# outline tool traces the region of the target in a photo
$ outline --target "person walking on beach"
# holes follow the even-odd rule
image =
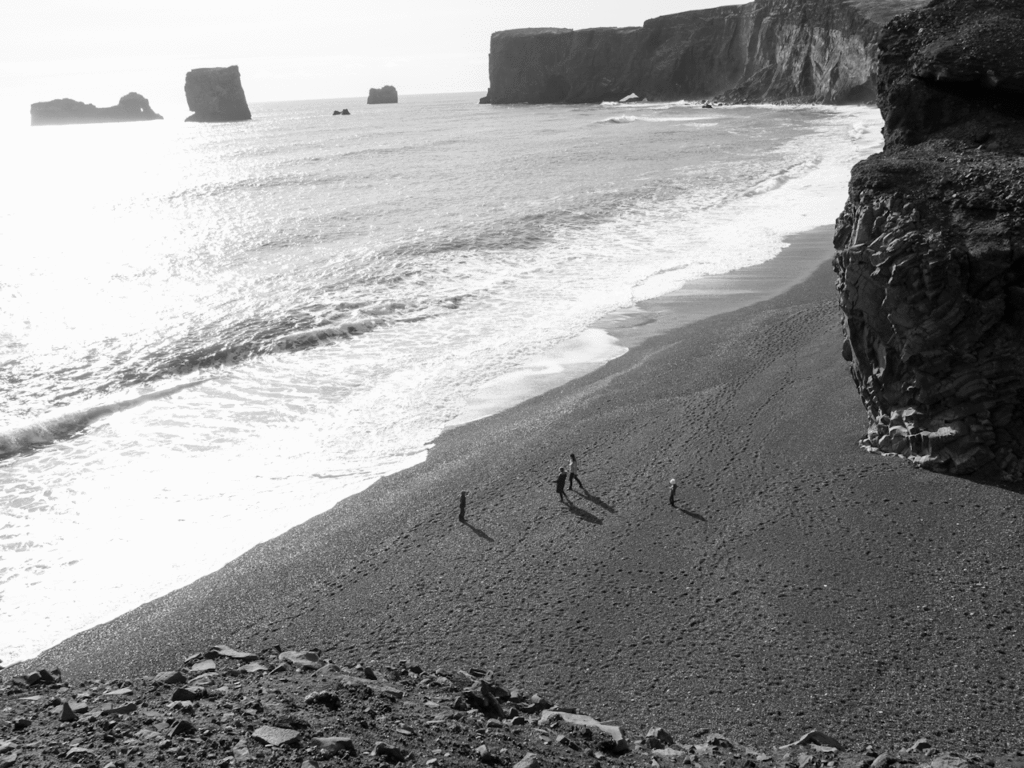
[[[675,507],[675,498],[677,487],[677,483],[674,478],[670,480],[670,487],[669,502],[670,506]]]
[[[463,490],[461,492],[459,504],[459,522],[464,523],[465,521],[466,504],[467,496],[467,491]]]
[[[558,475],[555,481],[556,488],[560,501],[567,502],[567,498],[565,492],[565,486],[567,475],[565,468],[561,467]]]
[[[570,453],[570,458],[568,474],[569,485],[569,489],[572,490],[574,481],[582,489],[584,488],[579,478],[578,473],[579,465],[576,457],[574,453]]]

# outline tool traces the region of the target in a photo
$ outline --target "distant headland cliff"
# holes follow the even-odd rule
[[[885,150],[854,167],[849,203],[837,224],[835,263],[847,331],[844,352],[869,415],[866,448],[901,455],[924,467],[954,474],[975,474],[1013,480],[1024,479],[1024,46],[1024,6],[1017,0],[938,0],[929,7],[894,19],[879,41],[879,101],[884,120]]]
[[[188,106],[193,113],[185,121],[198,122],[221,122],[251,120],[251,113],[243,90],[238,65],[229,67],[193,69],[187,73],[184,87]]]
[[[490,87],[483,103],[591,103],[620,100],[631,94],[651,100],[708,99],[768,102],[790,101],[840,103],[872,101],[876,96],[876,46],[881,26],[898,13],[924,6],[926,0],[758,0],[749,4],[680,13],[648,20],[640,28],[560,29],[520,29],[493,33],[490,52]]]
[[[77,101],[67,98],[34,103],[30,107],[31,125],[75,124],[161,120],[162,116],[153,111],[147,99],[135,92],[130,92],[121,98],[116,106],[101,108],[94,105]]]
[[[367,104],[383,104],[398,103],[398,98],[397,89],[391,85],[386,85],[381,88],[371,88],[368,97]]]

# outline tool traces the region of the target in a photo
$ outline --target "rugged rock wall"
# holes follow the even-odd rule
[[[837,225],[835,263],[847,335],[844,351],[870,419],[866,448],[899,454],[923,466],[945,472],[1019,479],[1024,475],[1024,45],[1024,5],[1017,0],[939,0],[928,8],[894,19],[880,40],[879,84],[886,142],[884,151],[854,168],[849,202]]]
[[[121,98],[116,106],[103,108],[70,99],[62,99],[33,103],[30,109],[31,125],[73,124],[157,120],[164,119],[152,110],[147,99],[135,92],[130,92]]]
[[[251,115],[241,83],[239,68],[234,66],[219,68],[204,68],[191,70],[186,74],[185,91],[188,107],[194,114],[186,118],[186,121],[199,122],[221,122],[250,120]]]
[[[398,103],[398,97],[397,89],[391,85],[386,85],[379,89],[375,88],[370,89],[368,97],[367,104],[383,104]]]
[[[880,20],[886,20],[899,11],[923,5],[925,0],[758,0],[750,4],[681,13],[648,20],[642,27],[618,29],[531,29],[496,32],[491,38],[489,103],[580,103],[618,100],[632,93],[653,100],[701,99],[713,97],[731,101],[803,101],[839,103],[869,100],[875,98],[875,54]]]

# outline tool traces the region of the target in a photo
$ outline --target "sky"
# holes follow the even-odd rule
[[[156,112],[187,115],[183,89],[185,73],[192,68],[238,64],[248,101],[253,102],[365,96],[370,87],[392,84],[403,94],[486,91],[489,39],[493,31],[523,27],[563,27],[636,26],[654,16],[733,3],[726,0],[449,0],[427,3],[420,0],[189,0],[5,0],[0,29],[0,105],[27,117],[30,103],[65,97],[105,106],[114,105],[123,94],[135,90],[149,99]]]

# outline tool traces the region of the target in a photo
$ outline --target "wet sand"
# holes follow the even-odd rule
[[[340,662],[410,658],[429,665],[494,668],[503,679],[641,729],[657,724],[681,735],[707,726],[754,744],[783,744],[815,726],[847,742],[905,746],[923,735],[940,748],[1023,749],[1019,712],[1024,708],[1023,517],[1021,492],[923,472],[857,447],[867,422],[840,352],[842,337],[830,266],[831,239],[819,232],[786,250],[819,265],[808,278],[766,301],[682,324],[671,307],[660,313],[661,333],[628,339],[632,349],[597,370],[496,415],[451,429],[440,437],[425,462],[383,480],[202,580],[51,649],[36,664],[59,665],[68,677],[119,677],[170,668],[203,645],[311,647]],[[586,493],[572,492],[570,505],[559,504],[552,481],[571,450],[579,456]],[[459,490],[469,490],[468,524],[457,523]],[[668,505],[668,479],[680,479],[676,508]],[[622,339],[648,324],[618,324]],[[794,281],[768,269],[783,288]]]

